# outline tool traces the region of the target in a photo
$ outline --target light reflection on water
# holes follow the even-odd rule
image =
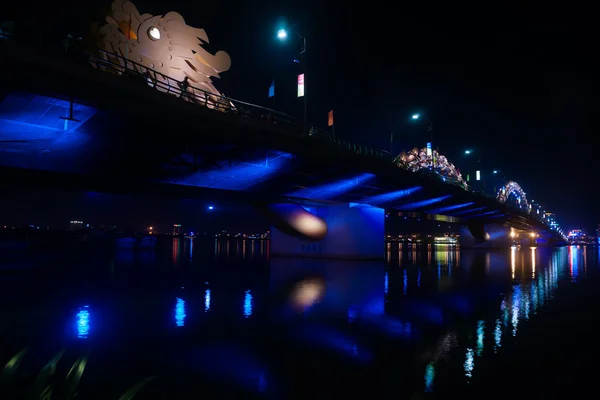
[[[87,339],[90,332],[90,316],[89,307],[90,306],[86,305],[80,308],[76,316],[76,321],[77,335],[79,339]]]
[[[175,313],[175,317],[176,325],[179,327],[183,327],[185,324],[186,312],[186,302],[182,299],[178,297],[176,300]]]
[[[402,245],[399,245],[400,254],[397,259],[401,272],[402,294],[410,296],[420,292],[424,277],[435,275],[435,280],[439,285],[453,274],[464,273],[464,268],[471,268],[471,272],[479,266],[484,266],[487,276],[499,276],[503,274],[502,270],[503,256],[512,284],[503,293],[496,312],[488,313],[485,317],[473,323],[472,334],[466,335],[471,339],[461,339],[462,343],[451,343],[455,351],[463,351],[462,364],[466,384],[476,376],[478,360],[486,355],[499,352],[507,340],[513,341],[518,339],[521,326],[536,314],[539,309],[553,300],[560,281],[566,278],[575,283],[583,269],[581,265],[587,265],[587,249],[575,246],[571,246],[567,248],[543,249],[535,247],[513,247],[505,252],[485,252],[485,256],[467,250],[463,251],[463,259],[472,258],[472,266],[458,261],[460,252],[454,248],[428,250],[427,263],[415,271],[414,267],[402,261]],[[431,362],[425,363],[424,385],[422,389],[426,392],[434,391],[437,360],[441,359],[448,342],[441,341],[436,346],[436,350],[430,356]],[[393,302],[395,286],[391,275],[387,278],[390,282],[388,290],[389,302]],[[412,262],[415,258],[413,246],[409,250],[409,258]],[[488,333],[492,339],[488,348],[486,337]],[[390,268],[394,269],[394,264],[390,262]],[[394,254],[393,247],[389,254]]]
[[[256,240],[231,241],[229,245],[221,239],[186,243],[189,239],[176,239],[167,244],[165,258],[154,257],[142,262],[136,252],[124,262],[117,258],[111,262],[113,279],[133,280],[136,262],[159,266],[166,259],[179,266],[176,273],[188,266],[189,270],[197,274],[197,288],[185,282],[185,295],[156,296],[168,311],[159,318],[163,325],[168,320],[187,333],[203,317],[202,329],[210,330],[211,316],[233,315],[241,321],[249,318],[251,322],[242,324],[249,326],[260,320],[262,305],[267,297],[300,276],[300,271],[309,271],[314,282],[316,276],[324,282],[323,296],[302,309],[310,316],[341,314],[350,325],[368,324],[369,331],[399,340],[421,340],[421,333],[429,329],[444,332],[434,339],[419,361],[421,389],[427,392],[435,391],[436,383],[444,373],[440,360],[448,361],[459,371],[463,370],[465,384],[474,381],[487,356],[500,352],[508,344],[519,339],[524,324],[556,296],[555,292],[561,282],[575,282],[584,277],[589,268],[588,263],[597,263],[598,254],[576,246],[554,249],[519,247],[492,252],[460,251],[455,247],[393,245],[385,250],[390,258],[385,269],[382,263],[371,264],[290,260],[273,260],[267,269],[269,242]],[[305,326],[297,332],[315,348],[322,347],[368,363],[373,349],[340,328]],[[77,338],[93,342],[98,335],[98,329],[111,330],[100,311],[103,305],[99,300],[78,309],[76,316]],[[423,318],[423,310],[443,317],[438,325]],[[268,277],[263,286],[255,283],[257,272],[262,269]],[[450,317],[456,315],[466,317],[467,324],[456,325]],[[152,318],[149,310],[130,318]],[[207,264],[209,259],[222,260],[223,264]],[[482,304],[490,305],[484,311],[476,308]],[[227,269],[220,265],[234,265],[236,269]],[[91,321],[90,306],[94,309]],[[244,263],[258,260],[257,264]]]

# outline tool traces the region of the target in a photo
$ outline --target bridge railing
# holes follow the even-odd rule
[[[146,85],[164,93],[178,97],[185,101],[193,103],[218,111],[237,114],[243,117],[287,126],[300,133],[305,126],[298,119],[281,112],[224,96],[215,94],[171,78],[157,71],[117,54],[100,49],[95,49],[94,51],[86,53],[90,63],[97,69],[120,76],[132,78],[139,81],[141,85]],[[336,138],[326,130],[310,126],[307,133],[310,136],[338,146],[359,155],[371,156],[381,158],[389,158],[390,162],[394,159],[389,152]]]
[[[214,110],[227,113],[233,113],[253,119],[282,123],[299,128],[300,130],[301,126],[296,119],[286,114],[267,108],[213,93],[172,78],[155,70],[117,54],[100,49],[96,49],[85,53],[90,64],[99,70],[138,81],[141,85],[145,85],[172,96],[177,97],[184,101],[196,104]]]
[[[298,119],[278,111],[207,91],[184,83],[118,54],[112,53],[102,49],[96,49],[84,53],[89,63],[94,67],[102,71],[130,79],[169,95],[180,98],[184,101],[196,104],[219,112],[232,113],[244,118],[274,123],[290,127],[296,132],[302,134],[304,126]],[[388,151],[358,144],[334,137],[331,133],[325,130],[311,126],[307,134],[310,136],[359,155],[377,158],[388,161],[405,170],[411,170],[396,163],[397,157]],[[439,173],[437,170],[420,169],[412,172],[420,175],[425,179],[441,182],[458,186],[468,191],[473,191],[472,188],[457,180]]]
[[[281,112],[224,96],[215,94],[171,78],[155,70],[116,54],[97,48],[93,52],[87,53],[90,63],[96,68],[109,73],[131,78],[164,93],[178,97],[185,101],[197,104],[220,112],[235,113],[247,118],[286,125],[301,133],[304,126],[295,118]],[[323,140],[358,155],[374,157],[394,162],[395,158],[390,152],[336,138],[328,131],[312,126],[308,129],[307,135]],[[415,171],[426,178],[451,184],[467,189],[461,182],[441,174],[436,171],[421,171]]]

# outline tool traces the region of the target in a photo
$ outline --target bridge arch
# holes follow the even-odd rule
[[[526,194],[518,183],[514,181],[508,181],[505,185],[500,188],[498,192],[496,197],[498,201],[502,203],[506,203],[510,199],[511,195],[514,196],[515,202],[518,207],[522,209],[529,210],[529,205],[526,196]]]
[[[453,164],[443,155],[439,154],[438,151],[425,148],[419,149],[416,147],[409,151],[400,153],[394,161],[397,166],[410,171],[415,172],[422,170],[432,170],[437,174],[445,181],[456,184],[466,189],[468,186],[464,180],[458,168]]]

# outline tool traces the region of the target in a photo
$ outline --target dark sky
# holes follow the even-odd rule
[[[394,131],[394,152],[423,145],[428,137],[425,124],[411,124],[411,113],[418,112],[431,118],[434,128],[434,145],[464,171],[474,167],[462,152],[472,148],[481,160],[481,169],[501,169],[505,176],[520,183],[529,196],[556,213],[562,226],[568,229],[580,226],[592,232],[600,221],[600,214],[594,193],[600,175],[595,164],[596,123],[599,119],[597,33],[590,6],[560,3],[555,7],[548,2],[535,4],[430,2],[256,1],[174,1],[138,0],[136,4],[142,13],[162,14],[171,10],[180,12],[189,24],[206,29],[213,50],[226,50],[232,58],[232,67],[215,85],[230,97],[273,107],[267,96],[269,84],[276,78],[276,108],[300,116],[302,109],[294,94],[297,66],[291,62],[300,46],[299,41],[282,44],[275,39],[276,30],[284,20],[295,25],[308,39],[307,93],[309,118],[317,125],[326,126],[328,110],[336,111],[336,136],[389,150],[390,133]],[[90,1],[48,5],[36,14],[37,24],[51,26],[56,33],[84,32],[89,14],[107,1]]]

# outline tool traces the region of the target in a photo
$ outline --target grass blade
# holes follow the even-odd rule
[[[69,400],[73,399],[76,395],[78,386],[87,363],[87,357],[79,357],[74,363],[68,373],[65,379],[66,386],[66,390],[65,399]]]
[[[33,387],[31,393],[31,399],[36,400],[44,398],[50,398],[52,394],[53,388],[51,384],[51,381],[56,371],[58,363],[64,354],[65,350],[63,349],[55,356],[45,365],[36,379]]]
[[[28,347],[25,347],[8,361],[4,367],[0,379],[0,385],[4,385],[13,378],[24,357],[28,351]]]
[[[151,376],[151,377],[146,378],[139,382],[124,393],[119,399],[120,400],[132,400],[137,393],[147,384],[151,381],[156,378],[155,376]]]

